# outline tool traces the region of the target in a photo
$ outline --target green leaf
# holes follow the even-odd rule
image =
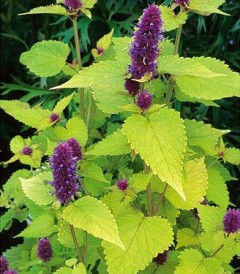
[[[226,209],[229,203],[229,194],[224,179],[221,175],[218,170],[213,167],[212,167],[208,169],[208,185],[207,194],[206,196],[208,201],[211,201],[218,205],[222,208]]]
[[[168,55],[166,56],[162,56],[158,57],[158,72],[161,74],[166,73],[178,76],[181,75],[185,75],[198,77],[207,78],[212,78],[218,76],[224,76],[224,74],[222,74],[216,73],[210,70],[206,67],[192,58],[189,58],[179,57],[176,55]]]
[[[102,169],[96,164],[94,162],[86,161],[82,161],[80,167],[81,165],[81,176],[85,177],[102,182],[106,182],[109,183],[104,176],[103,173]]]
[[[42,155],[41,151],[37,150],[33,150],[32,154],[30,155],[32,156],[24,155],[20,155],[20,158],[19,159],[22,164],[29,165],[36,168],[40,166],[41,162],[41,159]]]
[[[195,249],[187,249],[182,252],[181,253],[179,257],[180,261],[180,263],[177,267],[174,273],[177,274],[181,274],[185,273],[192,274],[199,274],[220,273],[224,273],[224,269],[221,266],[221,262],[215,258],[205,258],[201,252]]]
[[[52,112],[55,113],[59,114],[60,115],[63,111],[69,104],[73,97],[75,93],[70,94],[69,96],[65,97],[58,102],[54,108]]]
[[[204,230],[208,232],[215,232],[219,230],[222,231],[223,227],[223,218],[225,214],[225,209],[220,209],[222,208],[206,205],[198,205],[198,207],[197,207],[200,219],[200,221]]]
[[[58,240],[60,243],[69,248],[75,248],[71,234],[70,228],[69,224],[65,222],[61,222],[59,225]],[[78,244],[80,247],[84,245],[84,236],[83,231],[76,229],[75,228],[75,232]]]
[[[199,236],[195,234],[193,230],[188,228],[184,228],[179,230],[178,229],[177,236],[177,245],[176,249],[177,249],[184,246],[198,245],[200,243]]]
[[[204,158],[190,161],[184,164],[184,170],[182,183],[183,191],[187,200],[185,202],[172,188],[168,188],[165,195],[168,200],[176,207],[182,209],[192,209],[195,207],[203,200],[206,193],[208,182],[208,175],[207,170],[204,163]]]
[[[72,273],[73,274],[86,274],[87,272],[86,273],[86,268],[84,264],[82,263],[79,264],[73,268]]]
[[[58,231],[58,226],[56,225],[54,225],[54,220],[52,216],[48,215],[42,215],[33,220],[31,224],[19,234],[18,233],[17,237],[34,238],[38,238],[50,236],[52,234]]]
[[[188,144],[188,146],[193,147],[199,147],[206,153],[210,155],[215,156],[215,148],[218,142],[220,137],[229,132],[228,130],[220,130],[213,128],[209,124],[205,124],[201,121],[191,120],[184,120],[184,124],[186,129]]]
[[[109,274],[134,274],[146,267],[158,253],[161,253],[169,248],[173,240],[173,234],[172,229],[168,221],[159,217],[145,217],[140,213],[134,212],[134,213],[121,214],[117,220],[121,238],[126,248],[126,251],[110,243],[103,242],[104,251],[106,258]],[[161,236],[164,231],[164,237]]]
[[[72,274],[72,269],[67,267],[62,267],[60,268],[53,273],[54,274]]]
[[[81,71],[76,75],[72,77],[69,81],[59,86],[53,88],[51,89],[74,88],[83,88],[92,87],[90,88],[98,87],[102,88],[102,91],[104,95],[104,86],[110,86],[115,90],[119,88],[119,86],[123,86],[124,82],[124,78],[123,76],[127,70],[127,66],[125,62],[113,61],[105,61],[103,62],[95,63]]]
[[[176,77],[176,83],[177,85],[183,93],[192,97],[200,99],[211,100],[221,99],[222,98],[236,96],[240,96],[239,77],[238,73],[231,71],[225,63],[213,58],[207,57],[208,58],[200,57],[191,58],[201,64],[213,72],[227,75],[225,76],[218,76],[211,78],[206,78],[198,77],[194,76],[180,75]]]
[[[30,146],[31,140],[30,138],[24,139],[20,136],[19,135],[15,136],[11,141],[10,144],[10,148],[11,150],[14,154],[21,153],[23,148],[26,146]]]
[[[189,10],[196,13],[201,15],[205,15],[207,16],[213,13],[216,13],[224,15],[230,15],[228,14],[223,12],[217,8],[217,7],[223,3],[223,1],[219,1],[203,0],[201,2],[197,0],[191,0],[191,1],[188,7]]]
[[[162,181],[165,181],[175,189],[181,197],[185,198],[182,187],[182,181],[183,155],[185,151],[186,142],[186,138],[182,120],[176,111],[168,109],[160,109],[160,110],[151,114],[148,118],[135,114],[127,118],[123,127],[123,131],[127,136],[132,148],[137,152],[146,163],[152,169],[153,173],[158,175]],[[169,131],[169,128],[174,128],[174,131]]]
[[[144,173],[143,175],[142,173],[134,174],[129,179],[129,184],[135,194],[136,193],[140,192],[146,189],[153,175],[151,172],[147,174]]]
[[[69,119],[66,125],[66,128],[59,126],[54,127],[53,132],[56,135],[62,140],[64,141],[70,138],[74,138],[79,142],[82,147],[84,147],[87,141],[88,137],[88,131],[85,123],[81,118],[77,117],[72,117],[74,118]]]
[[[159,48],[161,55],[162,56],[169,55],[173,55],[174,53],[174,45],[172,41],[168,39],[165,39],[159,42]]]
[[[230,163],[235,165],[239,165],[240,163],[240,150],[236,148],[226,148],[224,151],[224,160]]]
[[[31,9],[29,12],[27,12],[19,14],[20,15],[40,14],[55,14],[68,16],[69,14],[63,6],[59,5],[51,5],[47,6],[42,6]]]
[[[112,29],[110,33],[107,34],[100,38],[97,42],[97,49],[102,49],[103,51],[102,55],[103,53],[104,55],[104,51],[108,49],[111,44],[112,40],[112,37],[114,29]],[[96,58],[102,54],[98,54],[98,51],[96,49],[92,49],[92,55],[93,55],[95,59]]]
[[[21,181],[24,194],[31,200],[35,202],[36,204],[41,205],[47,205],[51,203],[55,200],[55,198],[52,194],[53,188],[49,183],[52,179],[52,173],[50,172],[44,172],[39,174],[28,179],[20,178]]]
[[[36,75],[43,77],[48,77],[53,76],[60,73],[65,64],[68,55],[70,51],[68,45],[62,42],[50,40],[51,41],[42,41],[34,44],[30,50],[21,54],[20,58],[20,62],[27,67],[30,71]]]
[[[157,213],[160,216],[167,219],[170,223],[172,225],[176,225],[176,220],[177,218],[180,214],[180,210],[178,209],[170,203],[167,199],[163,199],[163,201]],[[158,199],[157,201],[159,201],[159,196]]]
[[[2,215],[1,216],[0,228],[0,232],[2,232],[5,227],[11,222],[15,215],[15,211],[14,208],[11,208],[6,211],[8,212],[6,212]]]
[[[176,15],[173,10],[172,8],[165,6],[162,5],[158,7],[160,8],[163,23],[163,27],[164,31],[170,31],[178,28],[186,22],[188,16],[187,12],[181,11]]]
[[[63,219],[64,219],[75,227],[86,231],[94,236],[110,242],[123,248],[124,247],[119,237],[118,229],[114,219],[106,205],[100,201],[92,197],[87,196],[87,197],[82,198],[77,201],[73,204],[66,207],[63,212]]]
[[[85,155],[91,155],[100,156],[105,155],[114,156],[128,154],[131,152],[126,136],[123,134],[121,130],[116,131],[110,135],[109,135],[104,139],[96,144],[93,149],[85,153]]]

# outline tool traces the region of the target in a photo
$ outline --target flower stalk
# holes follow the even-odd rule
[[[70,228],[71,234],[73,241],[77,254],[79,263],[84,261],[79,247],[76,236],[74,228],[70,223]]]

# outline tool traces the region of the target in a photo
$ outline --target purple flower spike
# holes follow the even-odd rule
[[[30,156],[32,153],[32,148],[28,147],[24,147],[22,150],[22,155],[26,155]]]
[[[52,113],[50,117],[51,122],[54,122],[59,120],[59,115],[56,113]]]
[[[228,233],[228,234],[233,233],[239,232],[237,231],[240,230],[240,211],[237,209],[229,209],[227,213],[225,214],[223,222],[224,226],[224,231]]]
[[[165,250],[163,253],[159,253],[153,260],[157,265],[164,265],[164,264],[167,260],[168,255],[168,251]]]
[[[140,83],[136,81],[134,81],[130,79],[126,79],[125,83],[125,87],[128,92],[131,96],[136,96],[138,94],[140,87]]]
[[[77,140],[73,138],[69,139],[67,142],[70,146],[72,150],[73,153],[73,157],[76,157],[77,161],[81,160],[82,159],[82,155],[81,148]]]
[[[141,92],[140,92],[137,99],[137,105],[144,111],[145,111],[151,106],[152,102],[152,95],[145,91]]]
[[[127,189],[128,185],[128,183],[126,179],[121,179],[123,180],[118,180],[117,185],[118,189],[123,190],[123,191]]]
[[[179,6],[186,7],[186,5],[189,5],[189,0],[175,0],[175,3],[179,5]]]
[[[153,78],[158,73],[156,72],[157,64],[156,60],[159,54],[158,42],[163,38],[162,34],[162,22],[160,9],[156,5],[152,5],[144,10],[141,20],[138,25],[138,30],[134,34],[134,40],[131,46],[130,51],[130,55],[132,63],[129,68],[129,71],[132,75],[132,79],[139,79],[147,73],[152,72]]]
[[[55,148],[53,156],[50,160],[51,166],[53,170],[53,182],[51,182],[55,189],[54,193],[53,193],[56,197],[62,204],[67,205],[72,197],[75,196],[79,186],[77,182],[76,169],[77,161],[80,157],[79,148],[76,147],[76,140],[72,139],[60,144]]]
[[[3,274],[8,268],[8,264],[7,260],[4,256],[0,256],[0,274]]]
[[[82,3],[80,0],[65,0],[65,5],[69,8],[75,10],[77,10],[81,8],[83,4]]]
[[[47,238],[43,238],[39,240],[38,245],[37,251],[37,255],[43,262],[47,262],[50,261],[50,260],[52,256],[52,249],[50,241]]]
[[[8,269],[8,270],[3,273],[4,274],[17,274],[19,273],[15,270]]]

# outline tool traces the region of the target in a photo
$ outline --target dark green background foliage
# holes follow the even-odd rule
[[[53,39],[73,43],[73,35],[71,22],[65,18],[52,15],[43,15],[17,16],[17,14],[27,11],[36,6],[52,4],[50,0],[28,1],[6,0],[1,2],[1,65],[2,99],[21,99],[32,104],[42,103],[46,107],[52,107],[60,97],[48,89],[67,80],[63,74],[46,79],[37,77],[30,73],[20,64],[19,59],[21,53],[31,48],[33,44],[39,41]],[[240,53],[239,45],[240,41],[240,20],[238,19],[239,1],[235,0],[226,2],[220,9],[232,15],[228,17],[217,14],[205,17],[195,14],[191,14],[183,30],[180,46],[181,56],[209,56],[218,58],[225,61],[236,72],[240,67],[239,61]],[[131,36],[135,23],[148,3],[165,4],[171,4],[173,0],[159,1],[123,0],[116,1],[112,0],[99,0],[92,11],[93,17],[91,21],[86,17],[81,17],[78,24],[81,37],[82,56],[84,65],[89,65],[93,60],[90,50],[96,46],[96,41],[114,27],[114,36],[126,35]],[[175,108],[182,110],[184,118],[194,118],[198,120],[203,120],[207,123],[211,123],[214,127],[222,129],[230,129],[231,133],[227,134],[225,141],[234,146],[239,148],[239,131],[240,121],[239,98],[229,98],[217,101],[221,108],[207,107],[203,105],[175,102]],[[1,112],[2,121],[1,125],[3,158],[1,162],[10,158],[8,146],[9,142],[13,136],[19,133],[24,137],[33,132],[28,129],[6,114]],[[240,206],[240,188],[236,186],[236,181],[228,183],[231,201]],[[15,163],[2,171],[2,184],[6,181],[13,171],[19,166]],[[230,171],[234,177],[239,177],[240,167],[230,166]],[[122,121],[118,115],[113,115],[110,120],[117,123]],[[175,37],[175,31],[166,34],[170,37]],[[70,62],[76,57],[71,55],[68,60]],[[106,132],[107,127],[101,129]],[[66,96],[67,92],[61,96]]]

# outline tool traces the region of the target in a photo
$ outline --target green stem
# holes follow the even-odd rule
[[[162,193],[161,194],[157,205],[153,212],[153,215],[156,215],[158,210],[159,209],[162,202],[163,202],[164,196],[168,187],[168,184],[166,184]]]
[[[79,67],[79,71],[81,71],[83,67],[82,66],[81,54],[80,47],[78,31],[77,24],[77,19],[74,19],[72,20],[73,24],[74,36],[75,46],[77,57],[77,62]],[[80,91],[80,110],[81,118],[84,119],[84,89],[79,89]]]
[[[149,212],[149,216],[153,216],[153,202],[152,197],[151,182],[149,182],[147,189],[147,196],[148,204]],[[149,173],[149,168],[144,161],[144,171],[146,174]]]
[[[89,125],[91,113],[92,100],[92,96],[90,92],[89,94],[89,100],[88,111],[86,125],[87,123],[87,128],[89,128]]]
[[[82,254],[81,254],[79,246],[77,240],[74,228],[70,223],[70,229],[72,237],[74,244],[77,254],[79,263],[82,262],[83,262]]]
[[[165,102],[166,105],[169,106],[170,102],[173,92],[175,81],[172,75],[169,81],[169,84],[168,89],[166,93]],[[177,55],[178,54],[180,41],[182,30],[182,24],[177,30],[176,35],[174,51],[174,55]]]
[[[224,246],[224,244],[221,244],[216,250],[216,251],[212,253],[209,257],[214,257]]]
[[[88,243],[87,232],[85,232],[84,243],[84,264],[86,264],[87,255]]]

